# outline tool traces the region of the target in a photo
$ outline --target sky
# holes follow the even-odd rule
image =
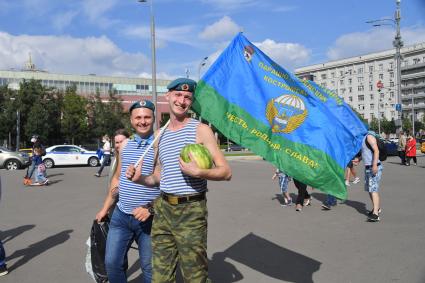
[[[22,69],[30,54],[37,68],[53,73],[72,74],[89,74],[132,77],[151,77],[151,16],[154,15],[157,78],[170,79],[187,76],[196,80],[205,72],[238,32],[242,31],[247,38],[280,65],[292,72],[296,68],[369,53],[391,49],[395,31],[393,21],[384,21],[385,25],[374,27],[365,21],[383,19],[393,19],[397,0],[183,0],[147,0],[143,3],[135,0],[0,0],[0,70]],[[401,35],[405,46],[425,41],[425,0],[401,0]]]

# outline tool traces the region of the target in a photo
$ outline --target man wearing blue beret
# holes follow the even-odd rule
[[[158,187],[149,187],[135,183],[128,179],[125,174],[127,167],[131,164],[136,163],[139,158],[149,147],[153,140],[153,125],[155,120],[154,113],[155,108],[153,103],[148,100],[143,100],[133,103],[129,110],[130,114],[130,122],[135,132],[132,137],[124,141],[121,146],[120,157],[118,160],[117,167],[111,181],[109,191],[113,190],[117,186],[118,190],[119,199],[111,219],[107,239],[105,259],[105,264],[109,282],[114,283],[122,283],[127,282],[127,253],[133,241],[137,242],[139,249],[140,264],[144,283],[150,283],[152,275],[152,267],[151,228],[153,217],[153,200],[159,196],[159,191]],[[154,150],[151,146],[144,159],[142,171],[145,174],[152,174],[154,167]],[[97,213],[96,218],[99,222],[103,220],[114,203],[114,199],[112,194],[108,193],[107,197],[101,210]]]
[[[158,184],[160,185],[161,196],[155,201],[155,216],[152,228],[153,270],[152,281],[158,283],[175,282],[176,272],[178,261],[185,283],[210,282],[208,275],[207,240],[207,207],[206,202],[207,180],[231,180],[231,170],[222,152],[218,149],[214,135],[210,127],[188,116],[188,112],[193,102],[196,82],[186,78],[180,78],[173,81],[167,86],[168,90],[166,97],[169,105],[170,123],[161,136],[157,145],[157,156],[159,160],[153,175],[147,176],[140,172],[140,168],[130,167],[127,171],[127,176],[140,183],[152,186]],[[188,164],[179,157],[181,149],[188,144],[203,144],[211,153],[214,165],[211,169],[201,169],[193,159]]]

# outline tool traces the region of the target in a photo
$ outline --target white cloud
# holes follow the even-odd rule
[[[233,10],[243,8],[250,7],[261,4],[261,1],[255,0],[202,0],[203,3],[209,4],[213,6],[217,9],[224,10]]]
[[[364,32],[360,32],[347,34],[340,37],[336,40],[332,47],[329,48],[327,55],[330,60],[334,60],[376,52],[391,49],[393,48],[392,42],[393,42],[395,34],[395,29],[384,27],[380,27]],[[425,27],[416,27],[414,28],[401,29],[401,35],[405,46],[420,42],[425,42]]]
[[[293,71],[294,67],[307,63],[309,60],[311,55],[311,51],[305,47],[299,44],[293,43],[280,43],[273,41],[275,40],[267,39],[262,42],[254,42],[254,46],[255,45],[274,61],[281,66],[289,71]],[[203,74],[213,63],[220,55],[227,46],[229,42],[222,44],[220,48],[213,53],[208,56],[207,64],[203,68],[201,73]]]
[[[273,41],[275,40],[267,39],[262,42],[257,43],[253,43],[279,65],[288,70],[293,70],[295,66],[301,65],[307,62],[310,58],[311,54],[311,50],[308,49],[300,44],[296,43],[280,43]]]
[[[103,1],[95,0],[85,0],[82,5],[82,9],[84,14],[88,17],[89,21],[103,28],[107,28],[119,22],[118,20],[114,20],[109,18],[105,16],[106,13],[114,8],[118,4],[118,0],[101,0]]]
[[[28,59],[28,53],[32,54],[33,61],[39,69],[43,69],[50,72],[72,74],[85,74],[94,73],[100,75],[112,75],[129,76],[133,77],[144,71],[150,71],[150,61],[144,54],[138,53],[129,53],[122,50],[105,36],[99,37],[75,38],[67,36],[30,36],[26,35],[14,36],[6,33],[0,32],[0,69],[9,69],[11,68],[20,69]]]
[[[156,27],[155,29],[156,47],[160,48],[166,46],[166,42],[174,42],[187,45],[194,46],[197,44],[193,37],[193,31],[196,27],[192,25],[185,25],[183,26],[178,26],[166,28],[160,27]],[[126,36],[131,37],[137,37],[146,39],[150,39],[151,35],[150,28],[149,26],[143,26],[139,27],[131,27],[124,30],[123,32]]]
[[[226,16],[225,16],[216,22],[206,27],[205,28],[199,35],[200,38],[206,40],[216,40],[227,39],[230,37],[232,37],[242,30],[242,28],[235,23],[230,17]]]
[[[63,30],[71,24],[73,20],[78,14],[78,12],[76,11],[66,11],[68,12],[57,14],[55,14],[52,18],[52,23],[55,28],[56,29],[61,31]]]

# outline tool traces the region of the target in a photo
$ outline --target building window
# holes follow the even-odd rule
[[[420,63],[420,59],[418,58],[414,58],[413,61],[414,64],[416,64]]]
[[[372,119],[374,118],[374,114],[372,112],[370,115],[371,120]]]
[[[394,87],[394,82],[392,81],[390,81],[390,87]]]
[[[389,69],[392,70],[393,68],[394,64],[395,63],[391,62],[389,64]]]
[[[331,72],[331,77],[334,78],[335,78],[335,72]]]
[[[379,74],[379,79],[382,80],[383,78],[383,74]]]
[[[369,66],[369,72],[372,73],[374,69],[373,66]]]
[[[359,85],[358,87],[358,91],[364,91],[364,86],[363,85]]]
[[[326,78],[327,80],[327,75],[326,74],[322,74],[321,77],[321,79],[325,80]]]
[[[340,86],[343,86],[344,84],[344,80],[340,80],[339,82]]]
[[[390,78],[394,78],[394,72],[390,72]]]
[[[364,101],[364,95],[359,95],[358,97],[358,101]]]
[[[383,71],[383,64],[379,64],[379,70],[382,71]]]
[[[350,77],[348,80],[349,85],[353,84],[352,83],[352,79]]]
[[[364,110],[364,104],[359,104],[359,108],[358,106],[359,110]]]
[[[359,83],[363,82],[363,77],[358,77],[358,81]]]
[[[374,108],[374,104],[370,104],[370,110],[373,110]]]
[[[362,74],[363,73],[363,69],[364,68],[360,67],[358,69],[358,74]]]
[[[351,96],[348,97],[349,101],[349,102],[353,102],[353,97]]]
[[[352,93],[352,87],[349,87],[348,90],[349,93]]]
[[[373,100],[373,94],[370,94],[370,100]]]
[[[371,83],[369,86],[369,91],[373,91],[373,85]]]
[[[344,74],[344,72],[342,71],[340,71],[340,76],[341,78]]]
[[[369,75],[369,82],[373,82],[373,75]]]

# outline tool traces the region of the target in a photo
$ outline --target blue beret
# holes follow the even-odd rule
[[[139,108],[147,108],[155,112],[155,106],[151,101],[147,100],[141,100],[134,103],[130,106],[129,111],[131,114],[132,110]]]
[[[178,78],[171,82],[167,85],[167,89],[171,91],[171,90],[184,91],[194,92],[197,84],[194,80],[187,78]]]

